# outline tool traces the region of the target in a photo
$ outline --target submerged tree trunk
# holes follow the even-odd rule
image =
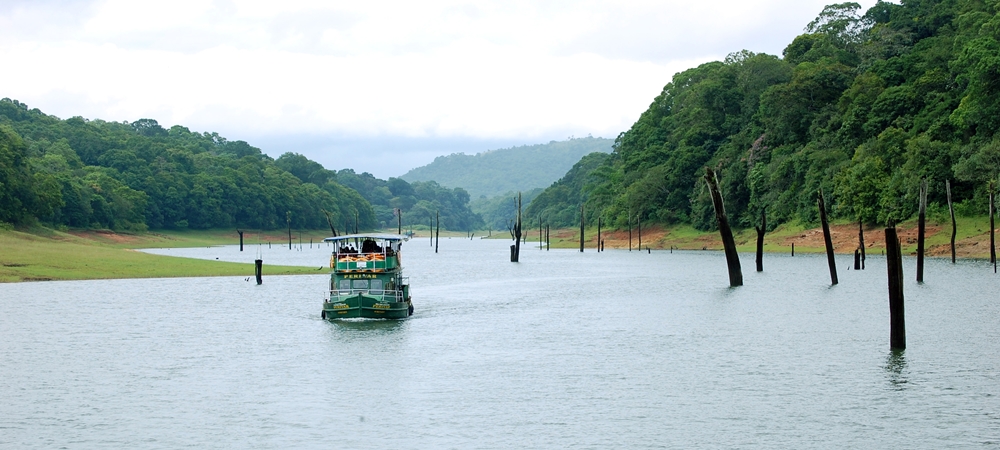
[[[995,226],[994,222],[995,210],[995,206],[994,202],[995,196],[994,192],[995,188],[993,180],[988,183],[989,195],[989,204],[990,238],[990,261],[994,267],[994,271],[996,274],[996,262],[995,239]]]
[[[598,218],[598,223],[597,244],[597,251],[600,252],[604,249],[601,248],[602,226],[602,221],[600,215]]]
[[[705,179],[708,185],[712,199],[718,225],[725,251],[731,287],[742,286],[743,280],[740,262],[733,235],[726,216],[723,199],[717,183],[715,172],[711,168],[706,168],[706,172]]]
[[[323,212],[328,222],[328,224],[331,230],[332,236],[333,237],[337,237],[338,235],[334,226],[332,222],[332,217],[330,212],[325,210],[323,210]]]
[[[642,248],[641,221],[641,213],[639,213],[636,217],[637,229],[638,237],[637,248],[640,252]]]
[[[256,259],[255,262],[255,275],[257,284],[260,285],[262,284],[262,259]]]
[[[920,185],[919,194],[918,225],[917,252],[917,257],[916,278],[917,282],[923,282],[924,264],[926,220],[926,207],[927,185],[926,180],[922,180]]]
[[[952,225],[952,231],[950,241],[951,257],[951,261],[954,265],[956,261],[956,254],[955,241],[957,233],[957,227],[951,196],[950,180],[946,180],[946,187],[947,199]]]
[[[511,262],[519,262],[519,253],[521,242],[522,233],[521,200],[521,193],[519,192],[516,201],[517,213],[512,232],[515,244],[512,247]]]
[[[290,218],[291,214],[290,211],[286,211],[286,217],[288,237],[288,245],[289,249],[292,249],[292,239],[290,229],[290,224],[291,220]]]
[[[895,349],[905,349],[906,345],[903,299],[903,276],[900,243],[895,227],[885,229],[887,269],[890,318],[890,348]]]
[[[834,285],[838,284],[838,279],[833,245],[826,213],[824,197],[822,191],[819,191],[818,205],[823,232],[831,279],[831,283]]]
[[[436,221],[435,244],[435,253],[439,253],[438,252],[440,233],[440,216],[439,211],[436,211]]]
[[[584,252],[584,244],[585,238],[584,234],[585,232],[584,227],[585,223],[584,206],[585,205],[581,204],[580,213],[580,240],[579,242],[580,252]]]
[[[863,271],[865,268],[865,258],[866,260],[865,251],[865,246],[863,224],[859,218],[859,238],[860,260],[860,267]]]
[[[237,228],[238,235],[239,233],[240,245],[240,252],[244,251],[244,232],[238,229]]]
[[[761,224],[759,227],[755,227],[757,234],[756,259],[756,269],[759,273],[763,271],[763,256],[764,238],[766,230],[766,210],[762,207],[761,214]]]

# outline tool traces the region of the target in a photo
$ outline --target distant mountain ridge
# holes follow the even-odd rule
[[[471,155],[460,153],[437,157],[431,164],[412,169],[400,178],[408,182],[423,181],[435,181],[441,185],[453,188],[460,187],[466,190],[474,200],[482,196],[491,197],[513,191],[525,191],[548,186],[565,175],[567,171],[585,155],[595,152],[610,153],[612,149],[613,139],[588,137],[574,138],[564,141],[552,141],[546,144],[492,150]]]

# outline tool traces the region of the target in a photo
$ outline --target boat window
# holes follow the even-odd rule
[[[375,291],[379,291],[383,290],[383,280],[374,279],[372,280],[371,281],[371,290]]]
[[[352,280],[352,288],[355,289],[367,289],[368,287],[368,280],[362,280]]]
[[[351,288],[351,280],[350,280],[344,279],[346,280],[340,280],[339,283],[339,290],[350,290]]]

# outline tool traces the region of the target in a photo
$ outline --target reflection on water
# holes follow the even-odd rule
[[[897,390],[901,390],[905,388],[908,381],[904,373],[906,369],[905,349],[891,349],[886,360],[885,369],[889,383]]]
[[[923,286],[906,280],[907,351],[887,354],[889,330],[884,258],[870,254],[867,271],[842,271],[839,284],[831,287],[825,255],[766,255],[765,272],[745,272],[743,287],[729,288],[723,252],[527,251],[516,264],[509,262],[509,241],[444,239],[437,254],[423,242],[405,243],[403,259],[413,290],[415,315],[403,321],[326,321],[319,318],[327,275],[266,277],[262,286],[237,277],[0,284],[0,448],[120,447],[467,448],[925,448],[976,447],[997,440],[996,396],[1000,361],[1000,303],[994,299],[1000,281],[985,262],[928,260]],[[289,250],[276,247],[263,255],[266,264],[322,265],[329,260],[328,248]],[[231,246],[159,252],[235,261],[256,255]],[[842,268],[854,262],[846,255],[837,259]]]

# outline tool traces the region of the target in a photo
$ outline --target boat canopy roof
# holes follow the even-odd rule
[[[400,241],[405,241],[409,239],[408,237],[404,235],[383,233],[374,233],[370,234],[354,234],[331,237],[324,239],[324,242],[334,242],[361,239],[361,240],[370,239],[394,242]]]

